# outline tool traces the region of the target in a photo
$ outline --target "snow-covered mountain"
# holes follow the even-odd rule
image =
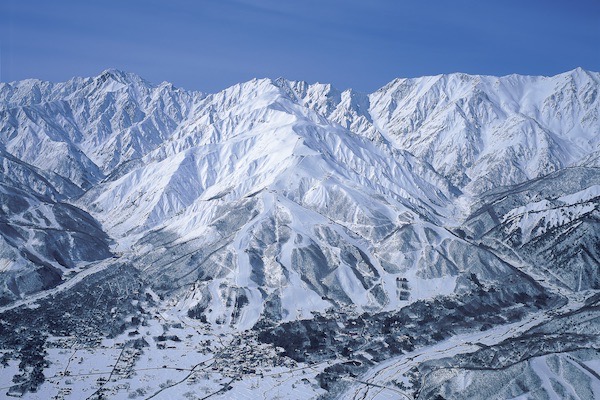
[[[302,82],[290,83],[289,87],[301,103],[319,112],[327,118],[364,136],[377,139],[382,136],[396,147],[405,150],[429,163],[456,186],[473,193],[478,193],[498,186],[518,183],[541,176],[558,169],[584,162],[585,157],[598,153],[600,100],[598,96],[599,74],[579,69],[552,77],[535,77],[515,75],[501,77],[455,74],[409,79],[397,79],[370,95],[363,95],[350,90],[340,92],[328,85],[308,85]]]
[[[344,389],[335,377],[352,375],[408,349],[441,345],[450,337],[487,329],[497,345],[506,336],[500,328],[517,321],[543,321],[542,312],[579,312],[575,305],[600,290],[598,232],[600,128],[600,74],[578,69],[553,77],[445,75],[394,81],[372,94],[338,90],[329,85],[275,79],[255,79],[213,94],[186,91],[165,83],[156,86],[131,73],[108,69],[98,76],[54,83],[31,80],[0,84],[0,227],[0,292],[6,321],[23,308],[43,309],[82,291],[83,298],[98,296],[89,306],[69,311],[69,327],[91,313],[98,332],[120,333],[129,327],[138,327],[132,335],[147,344],[158,342],[140,331],[154,318],[164,319],[163,337],[171,324],[227,335],[256,331],[258,340],[284,349],[286,356],[298,362],[318,363],[328,357],[351,364],[320,373],[320,386],[332,395]],[[106,311],[120,316],[109,322],[96,312],[107,292],[118,294]],[[23,373],[23,390],[35,389],[32,367]],[[58,336],[55,321],[40,325],[43,335]],[[3,339],[3,346],[22,351],[24,343]],[[6,336],[21,326],[14,321],[3,327]],[[357,339],[353,326],[364,326],[362,339]]]
[[[0,94],[2,134],[1,142],[6,151],[25,162],[47,171],[54,172],[68,179],[85,190],[97,183],[106,175],[125,162],[139,158],[168,139],[187,113],[189,107],[202,94],[180,90],[167,83],[156,86],[152,85],[135,75],[114,70],[108,70],[93,78],[76,78],[64,83],[55,84],[31,79],[13,83],[0,83]]]

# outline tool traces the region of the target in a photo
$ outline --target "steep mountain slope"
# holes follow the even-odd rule
[[[76,272],[90,262],[107,258],[111,256],[108,237],[99,225],[89,214],[78,208],[62,202],[68,194],[79,194],[80,189],[68,181],[57,175],[39,170],[16,159],[5,152],[0,150],[1,163],[0,171],[0,306],[30,294],[56,286],[63,278],[63,274]]]
[[[376,125],[398,146],[430,162],[436,170],[451,179],[453,183],[476,193],[502,185],[519,183],[576,163],[591,150],[597,150],[600,101],[598,95],[599,75],[579,69],[550,78],[538,77],[509,76],[500,78],[459,74],[426,78],[394,81],[371,96],[371,112]]]
[[[515,187],[487,192],[483,199],[485,205],[471,216],[465,223],[467,234],[477,240],[504,253],[510,252],[516,263],[521,262],[546,271],[545,278],[560,286],[575,291],[590,289],[600,289],[600,231],[598,209],[600,202],[600,170],[596,168],[587,168],[577,167],[565,169]]]
[[[93,78],[75,78],[67,82],[58,84],[33,80],[10,83],[0,83],[0,119],[3,132],[0,142],[8,152],[19,159],[44,170],[54,172],[68,179],[81,188],[88,189],[116,167],[128,161],[139,158],[162,143],[185,117],[189,107],[201,94],[177,89],[167,82],[157,86],[152,85],[135,75],[113,70],[108,70]]]
[[[297,104],[275,81],[261,80],[239,85],[203,100],[189,116],[198,115],[193,126],[174,133],[169,141],[144,157],[139,167],[97,186],[81,199],[80,205],[88,204],[107,229],[123,243],[140,238],[132,247],[121,250],[132,255],[160,292],[178,292],[190,314],[207,321],[250,327],[266,314],[276,321],[307,317],[332,305],[368,310],[395,309],[400,301],[417,300],[444,284],[448,294],[462,287],[455,279],[474,270],[493,280],[507,267],[491,260],[469,257],[470,263],[460,259],[470,246],[439,227],[449,211],[456,192],[429,167],[406,153],[384,145],[378,146],[329,121],[313,111]],[[460,249],[445,259],[440,254],[448,246]],[[432,283],[422,286],[419,282],[433,279]],[[409,284],[417,289],[410,295]]]

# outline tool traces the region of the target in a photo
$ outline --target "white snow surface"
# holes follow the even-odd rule
[[[460,240],[440,226],[454,226],[467,210],[464,193],[477,193],[497,185],[517,183],[569,165],[592,163],[600,141],[598,117],[600,74],[579,69],[552,77],[444,75],[411,79],[397,79],[372,94],[338,90],[327,84],[257,78],[213,94],[184,91],[164,82],[156,86],[131,73],[108,69],[98,76],[55,83],[32,80],[0,84],[0,123],[5,133],[0,138],[0,146],[21,161],[58,176],[87,191],[75,204],[91,213],[116,242],[115,251],[133,258],[166,253],[167,247],[142,240],[150,233],[174,235],[169,247],[194,243],[195,250],[210,247],[218,250],[203,261],[219,264],[212,284],[198,288],[188,308],[210,297],[211,321],[232,320],[233,311],[224,305],[233,291],[242,290],[249,303],[239,315],[238,326],[244,328],[256,322],[264,305],[260,289],[280,297],[284,320],[304,317],[329,307],[323,292],[339,286],[347,302],[361,309],[392,309],[406,303],[398,298],[396,279],[410,277],[411,301],[457,290],[457,276],[469,268],[469,263],[446,266],[441,254]],[[581,200],[597,189],[589,189],[581,199],[556,199],[565,206],[544,212],[545,228],[531,219],[542,215],[534,210],[515,210],[505,218],[515,218],[515,227],[545,229],[565,222],[569,215],[590,212],[594,204]],[[326,287],[312,287],[297,261],[318,247],[333,268],[319,277]],[[261,256],[263,281],[259,283],[248,252],[260,246],[256,234],[263,234],[275,228],[276,242]],[[245,205],[253,217],[243,221],[231,213]],[[363,260],[353,266],[341,256],[349,251]],[[152,273],[162,273],[151,259],[145,268]],[[405,230],[415,231],[407,250]],[[4,261],[0,269],[19,268]]]
[[[464,291],[465,277],[500,279],[514,272],[494,257],[486,258],[453,231],[468,213],[471,197],[491,188],[523,182],[569,166],[600,166],[600,73],[578,69],[552,77],[445,75],[393,81],[372,94],[336,90],[332,85],[275,79],[255,79],[212,94],[181,90],[166,82],[154,85],[131,73],[108,69],[96,77],[54,83],[32,80],[0,84],[0,195],[7,196],[26,188],[23,211],[13,212],[8,199],[0,203],[0,213],[10,215],[9,224],[50,231],[62,228],[53,208],[55,202],[66,201],[92,214],[114,241],[115,258],[134,264],[142,274],[169,295],[141,335],[156,348],[153,337],[166,333],[166,322],[180,322],[181,343],[170,343],[170,352],[124,354],[125,334],[94,349],[57,347],[48,352],[52,363],[45,372],[49,378],[35,398],[53,395],[80,399],[104,388],[118,399],[135,393],[163,398],[186,397],[190,390],[219,398],[265,397],[312,398],[324,393],[314,379],[327,365],[262,366],[248,379],[234,383],[229,393],[220,391],[229,382],[227,360],[219,360],[220,370],[211,369],[212,355],[231,347],[226,335],[247,330],[269,311],[278,322],[311,318],[336,306],[356,313],[398,310],[411,302]],[[597,215],[600,186],[592,186],[579,192],[517,206],[502,217],[510,232],[520,230],[523,243],[588,215]],[[515,324],[495,327],[487,332],[466,334],[382,363],[359,378],[384,386],[420,361],[474,351],[476,341],[491,345],[550,318],[540,311]],[[90,275],[111,267],[114,260],[84,262],[79,260],[73,269],[49,259],[49,266],[75,276],[60,285],[3,307],[0,312],[26,305],[69,289]],[[2,235],[0,242],[0,273],[14,273],[29,269],[29,261]],[[346,395],[397,398],[405,393],[354,382]],[[46,262],[39,235],[23,235],[21,248]],[[539,377],[552,377],[542,356],[531,363]],[[201,307],[207,326],[189,317],[188,311]],[[103,380],[119,369],[119,383]],[[12,385],[3,374],[2,389]],[[18,368],[9,363],[7,377]]]

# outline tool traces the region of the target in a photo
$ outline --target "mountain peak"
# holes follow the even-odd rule
[[[132,85],[150,88],[157,86],[147,81],[135,73],[127,72],[118,69],[110,68],[103,71],[98,75],[91,79],[101,85],[108,85],[109,90],[111,91]]]
[[[99,76],[100,77],[110,78],[116,80],[120,80],[125,79],[128,74],[124,71],[114,68],[109,68],[102,71]]]

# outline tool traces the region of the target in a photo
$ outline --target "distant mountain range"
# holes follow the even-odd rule
[[[13,360],[21,360],[17,378],[7,387],[12,395],[43,396],[53,392],[79,399],[85,391],[64,392],[65,384],[45,379],[62,358],[45,350],[53,340],[67,336],[98,343],[123,335],[149,353],[160,344],[150,321],[161,318],[163,338],[174,329],[192,328],[187,345],[197,345],[196,334],[278,348],[289,362],[328,366],[305,378],[311,388],[296,397],[372,396],[377,391],[407,398],[491,398],[561,398],[590,399],[600,396],[600,73],[577,69],[554,77],[446,75],[393,81],[372,94],[336,90],[332,85],[275,79],[255,79],[212,94],[181,90],[168,83],[154,85],[134,74],[110,69],[95,77],[56,83],[32,80],[0,84],[0,319],[0,348],[5,349],[7,372]],[[228,398],[243,389],[255,396],[267,386],[245,387],[258,372],[239,373],[213,395]],[[133,389],[94,380],[99,391],[84,396],[132,397]],[[42,343],[33,358],[26,356],[32,336]],[[47,309],[70,310],[59,318]],[[451,351],[453,340],[466,347]],[[130,368],[141,363],[139,353]]]

